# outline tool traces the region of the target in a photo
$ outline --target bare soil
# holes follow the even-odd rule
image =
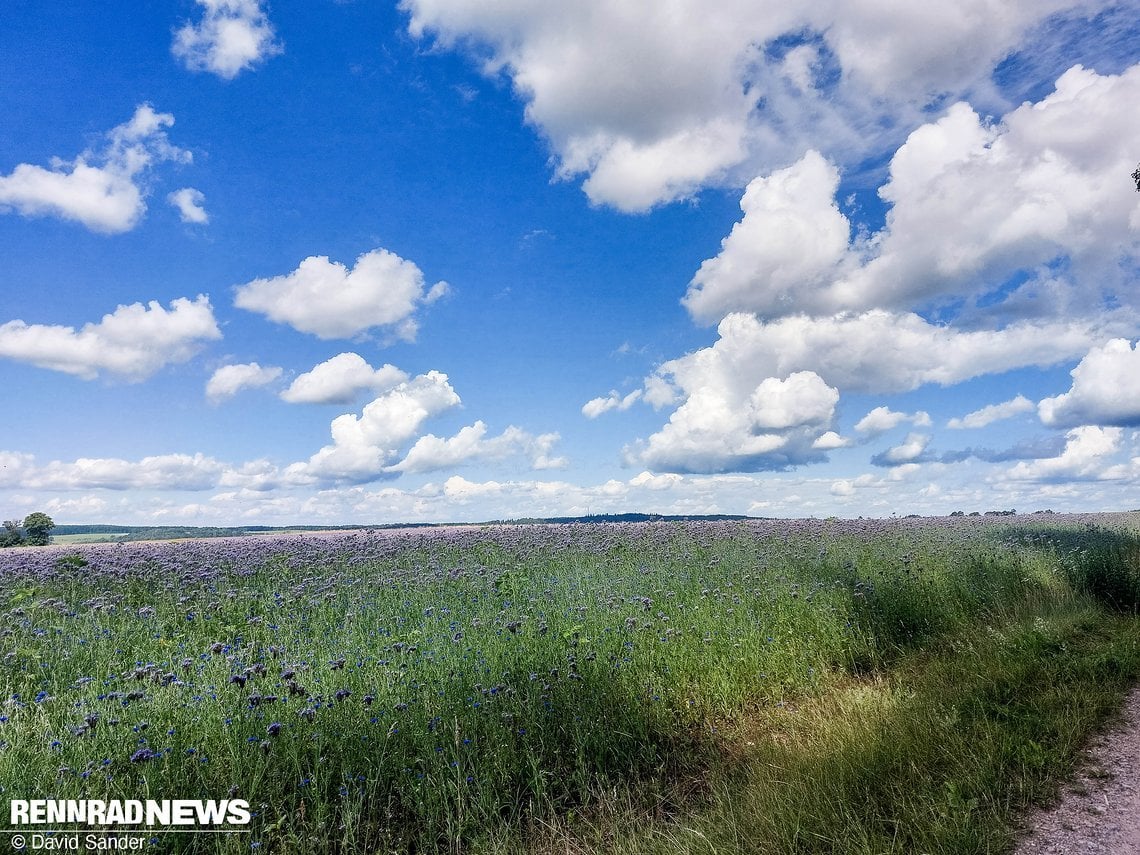
[[[1140,855],[1140,685],[1129,695],[1122,710],[1121,719],[1092,740],[1087,750],[1087,756],[1074,777],[1063,785],[1059,804],[1047,810],[1039,811],[1026,818],[1026,827],[1031,830],[1015,849],[1015,855]]]

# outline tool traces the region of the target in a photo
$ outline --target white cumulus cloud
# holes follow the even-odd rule
[[[910,422],[916,426],[931,426],[931,420],[928,413],[921,411],[911,414],[891,410],[885,406],[879,406],[867,413],[854,427],[857,432],[874,436],[884,433],[904,422]]]
[[[88,323],[78,330],[69,326],[31,324],[16,319],[0,326],[0,355],[90,380],[106,373],[135,382],[148,378],[168,364],[186,362],[198,351],[204,342],[221,338],[208,298],[201,294],[194,300],[179,298],[172,301],[168,310],[155,301],[120,306],[96,323]]]
[[[1129,174],[1137,156],[1128,141],[1140,137],[1140,115],[1130,108],[1140,97],[1140,64],[1115,77],[1076,67],[1057,80],[1055,91],[1039,102],[1023,104],[995,124],[985,120],[966,104],[955,104],[940,120],[915,130],[891,160],[890,180],[879,192],[893,206],[888,231],[882,238],[877,257],[831,293],[834,309],[892,305],[945,296],[982,296],[1016,271],[1047,264],[1060,256],[1069,258],[1076,278],[1088,271],[1087,293],[1098,295],[1101,285],[1111,288],[1114,282],[1101,282],[1121,253],[1137,254],[1140,209],[1118,177]],[[1043,284],[1035,278],[1021,290],[1033,294]],[[1058,316],[1075,308],[1064,303],[1049,308]]]
[[[334,481],[363,482],[392,475],[385,472],[420,434],[423,423],[459,404],[460,398],[450,384],[446,375],[437,371],[431,371],[404,382],[384,393],[365,406],[359,416],[351,413],[339,416],[330,424],[332,443],[322,448],[306,462],[290,465],[286,474],[296,482]]]
[[[321,363],[308,372],[298,376],[279,397],[290,403],[334,404],[345,404],[353,402],[363,392],[380,393],[408,380],[408,375],[393,365],[387,364],[375,369],[356,352],[344,352]]]
[[[1077,480],[1098,480],[1115,475],[1110,466],[1112,458],[1122,449],[1123,428],[1086,425],[1067,431],[1065,449],[1056,457],[1020,462],[1003,474],[1002,478],[1013,481],[1062,482]]]
[[[682,303],[698,321],[714,323],[732,311],[754,311],[761,314],[784,313],[782,306],[793,302],[795,295],[829,284],[839,275],[840,267],[848,252],[850,225],[834,201],[839,179],[837,170],[816,152],[811,151],[793,166],[753,180],[746,189],[739,205],[745,214],[722,243],[721,253],[701,264]]]
[[[217,369],[207,383],[205,392],[208,400],[212,403],[218,403],[237,394],[244,389],[262,387],[275,381],[282,373],[281,367],[267,366],[263,367],[256,362],[251,363],[227,365]]]
[[[281,52],[282,48],[276,40],[273,28],[259,0],[196,0],[202,8],[201,18],[195,23],[188,22],[176,31],[172,51],[190,70],[211,72],[224,79],[232,79],[243,70],[250,68],[267,58]]]
[[[854,444],[850,439],[842,436],[834,431],[826,431],[814,440],[812,444],[812,448],[817,450],[824,451],[850,447]]]
[[[1135,347],[1126,339],[1114,339],[1101,346],[1094,347],[1071,372],[1073,382],[1069,392],[1042,400],[1038,406],[1039,417],[1047,425],[1057,427],[1071,427],[1081,425],[1115,425],[1128,426],[1140,424],[1140,348]]]
[[[621,411],[627,410],[638,400],[642,397],[643,392],[640,388],[622,397],[616,390],[611,390],[609,395],[592,399],[583,406],[581,411],[587,418],[594,419],[607,412],[616,410]]]
[[[812,372],[796,372],[784,378],[764,377],[750,387],[746,379],[714,370],[689,373],[682,388],[683,403],[671,414],[668,423],[644,442],[625,450],[626,461],[664,472],[713,472],[781,469],[822,458],[821,450],[813,445],[830,428],[840,393]]]
[[[976,324],[990,326],[990,316],[1065,318],[1088,310],[1127,285],[1119,259],[1140,257],[1140,205],[1122,177],[1130,173],[1137,157],[1129,141],[1140,137],[1140,113],[1130,108],[1140,100],[1140,63],[1119,75],[1104,75],[1076,66],[1057,79],[1055,90],[1037,103],[1026,103],[995,121],[984,118],[965,101],[951,105],[940,118],[916,128],[894,154],[880,196],[891,206],[885,227],[873,235],[849,236],[849,223],[836,206],[837,170],[812,150],[791,166],[751,181],[740,202],[744,215],[723,242],[720,253],[700,266],[683,301],[699,322],[713,322],[733,311],[755,312],[767,319],[798,314],[827,315],[880,308],[898,311],[960,298]],[[1017,273],[1024,280],[1014,288],[999,288]]]
[[[478,0],[402,0],[414,37],[432,36],[441,46],[463,48],[481,60],[486,74],[507,74],[526,105],[526,118],[551,142],[560,177],[585,175],[584,189],[593,202],[632,211],[691,196],[703,187],[726,179],[743,164],[756,164],[758,172],[797,159],[809,137],[857,160],[888,129],[915,115],[935,97],[987,88],[991,71],[1034,25],[1071,2],[981,0],[935,7],[863,0],[840,3],[788,3],[777,0],[677,0],[665,10],[650,0],[616,3],[605,0],[579,0],[573,3],[509,3]]]
[[[722,320],[717,329],[719,337],[715,344],[662,364],[645,382],[647,400],[669,404],[683,388],[690,388],[710,374],[747,386],[773,376],[784,376],[797,371],[814,371],[828,384],[847,392],[906,392],[929,382],[949,386],[977,376],[1030,366],[1047,367],[1084,354],[1099,335],[1097,323],[1083,321],[1012,324],[1002,329],[966,331],[928,322],[916,314],[875,311],[818,318],[797,315],[766,322],[749,313],[734,313]]]
[[[102,148],[84,152],[71,161],[54,158],[50,168],[20,163],[9,175],[0,175],[0,210],[12,209],[25,216],[54,216],[80,223],[92,231],[109,234],[121,233],[133,229],[146,210],[143,176],[156,164],[163,161],[190,162],[191,154],[170,144],[165,131],[175,122],[170,113],[158,113],[147,103],[138,106],[132,118],[108,132]]]
[[[168,202],[178,210],[182,222],[196,224],[206,224],[209,220],[208,214],[204,207],[205,196],[201,191],[188,187],[171,192],[167,197]]]
[[[447,293],[447,283],[440,282],[425,291],[425,279],[418,266],[385,249],[378,249],[360,255],[352,269],[325,256],[309,256],[291,273],[277,277],[257,279],[236,288],[234,302],[237,307],[263,314],[275,321],[324,339],[349,338],[374,328],[384,328],[403,340],[414,340],[417,329],[414,313],[421,305],[432,302]]]
[[[902,443],[889,449],[871,460],[876,464],[895,466],[902,464],[911,464],[917,461],[924,453],[930,441],[930,436],[917,433],[910,433]]]

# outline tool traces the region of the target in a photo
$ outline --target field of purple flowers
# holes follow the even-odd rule
[[[590,805],[601,790],[685,774],[701,757],[718,724],[888,669],[897,658],[987,623],[1025,603],[1060,602],[1088,588],[1122,608],[1139,587],[1135,571],[1098,570],[1088,533],[1136,529],[1133,517],[1002,519],[736,522],[467,527],[8,550],[0,553],[0,798],[244,798],[256,813],[248,834],[191,840],[164,831],[153,840],[160,851],[466,851],[526,838],[535,821]]]

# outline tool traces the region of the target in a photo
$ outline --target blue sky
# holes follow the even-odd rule
[[[632,511],[847,517],[998,509],[1111,510],[1135,508],[1140,465],[1140,198],[1129,176],[1140,158],[1140,17],[1135,3],[976,0],[939,4],[736,1],[550,3],[503,0],[404,0],[400,3],[191,0],[137,4],[48,4],[11,0],[0,28],[0,284],[0,384],[0,504],[6,518],[44,510],[60,523],[320,524],[466,520]]]

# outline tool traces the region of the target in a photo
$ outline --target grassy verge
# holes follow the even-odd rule
[[[1080,597],[1067,602],[1033,610],[901,658],[887,673],[837,682],[823,694],[752,711],[722,722],[714,737],[706,740],[705,768],[699,794],[685,797],[680,777],[654,795],[601,795],[591,811],[545,824],[532,840],[532,852],[589,853],[757,853],[1000,853],[1012,847],[1019,815],[1031,804],[1050,800],[1060,778],[1072,768],[1083,742],[1115,709],[1140,674],[1140,624]]]
[[[1047,525],[1020,531],[967,521],[784,522],[468,530],[391,536],[353,535],[77,548],[74,553],[24,551],[0,567],[0,794],[17,799],[243,798],[254,808],[254,822],[242,837],[155,835],[156,850],[228,852],[513,852],[548,848],[627,852],[996,851],[1013,808],[1038,794],[1137,671],[1134,618],[1140,549],[1129,531]]]

